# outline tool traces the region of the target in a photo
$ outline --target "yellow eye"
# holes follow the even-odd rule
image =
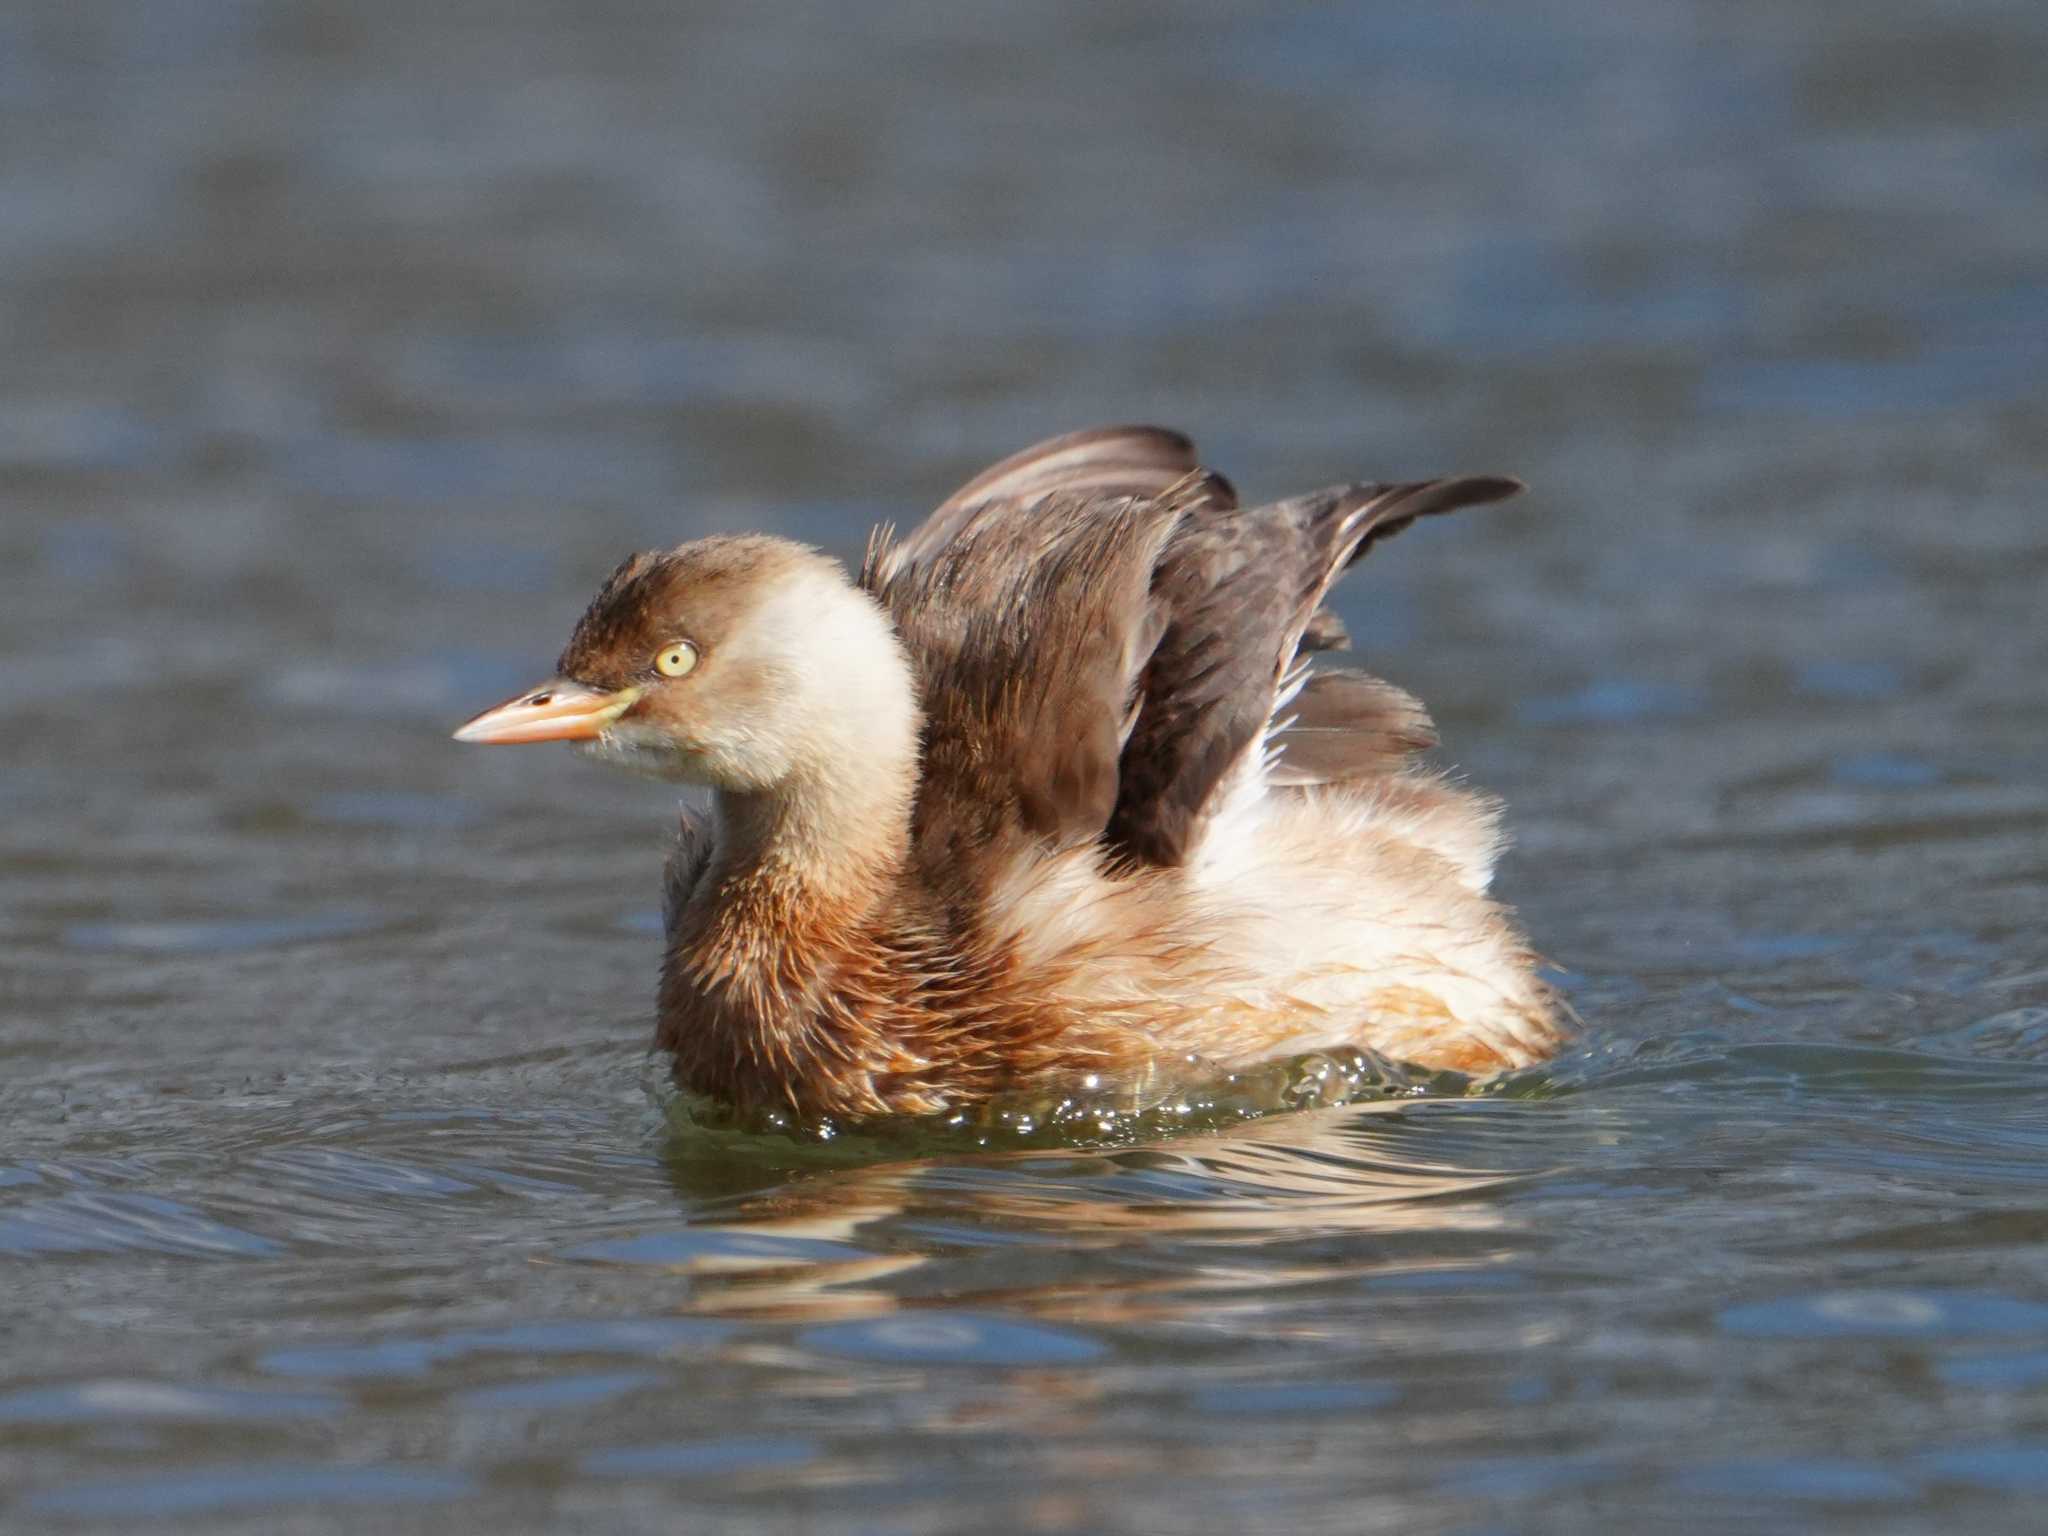
[[[663,647],[657,654],[654,660],[655,669],[664,677],[679,678],[692,671],[698,660],[697,649],[688,641],[678,641]]]

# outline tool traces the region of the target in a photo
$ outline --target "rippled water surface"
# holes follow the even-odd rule
[[[2048,12],[2027,0],[1898,4],[845,7],[75,3],[0,18],[0,1523],[21,1530],[179,1520],[202,1530],[1536,1531],[2036,1529],[2048,1479],[2048,396]],[[1432,701],[1454,760],[1509,800],[1518,846],[1502,877],[1588,1026],[1563,1059],[1470,1096],[1398,1096],[1117,1144],[883,1145],[834,1159],[676,1126],[646,1059],[666,794],[549,752],[474,753],[445,740],[456,719],[543,671],[590,588],[625,549],[714,529],[765,526],[845,550],[1043,432],[1132,417],[1184,424],[1249,492],[1285,493],[1346,475],[1512,470],[1536,487],[1522,503],[1411,532],[1348,584],[1342,610],[1369,663]]]

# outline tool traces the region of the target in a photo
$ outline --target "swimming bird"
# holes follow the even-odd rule
[[[1336,580],[1371,549],[1420,517],[1511,497],[1521,483],[1496,476],[1345,485],[1248,508],[1180,433],[1136,425],[1088,430],[1042,442],[974,477],[906,537],[878,529],[857,575],[804,544],[765,535],[711,537],[625,559],[588,605],[550,679],[473,718],[455,736],[476,743],[573,741],[597,758],[711,790],[709,816],[686,811],[667,864],[657,1034],[681,1086],[739,1109],[833,1122],[958,1110],[1015,1088],[1110,1077],[1185,1057],[1224,1070],[1287,1054],[1358,1045],[1403,1062],[1484,1075],[1546,1057],[1561,1042],[1560,1011],[1521,932],[1487,891],[1500,842],[1498,804],[1417,762],[1436,737],[1422,704],[1397,686],[1326,659],[1347,637],[1324,601]]]

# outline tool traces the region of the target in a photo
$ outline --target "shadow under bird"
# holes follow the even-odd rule
[[[1324,600],[1335,581],[1377,543],[1423,516],[1509,498],[1521,483],[1497,476],[1344,485],[1249,508],[1177,432],[1115,426],[1057,437],[989,468],[903,539],[878,531],[857,578],[811,548],[773,536],[723,536],[628,558],[602,586],[559,659],[557,676],[470,720],[455,737],[477,743],[573,741],[598,758],[714,791],[708,819],[686,813],[667,867],[658,1032],[681,1086],[742,1110],[838,1120],[953,1110],[1018,1087],[1124,1074],[1191,1055],[1220,1070],[1305,1051],[1356,1045],[1422,1067],[1486,1074],[1549,1056],[1561,1041],[1560,1011],[1523,936],[1487,890],[1500,840],[1498,804],[1419,764],[1435,733],[1420,702],[1388,682],[1318,660],[1348,641]]]

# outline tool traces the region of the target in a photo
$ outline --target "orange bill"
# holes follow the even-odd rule
[[[482,744],[508,744],[595,739],[637,701],[643,690],[632,686],[613,692],[597,691],[559,677],[530,689],[472,718],[452,734],[459,741]]]

